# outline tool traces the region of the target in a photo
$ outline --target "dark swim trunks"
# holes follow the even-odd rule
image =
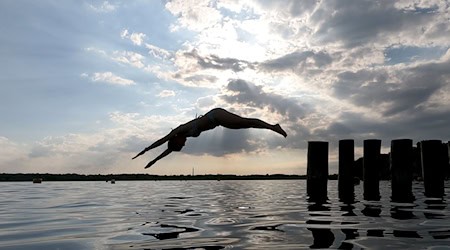
[[[211,113],[215,111],[213,111],[208,113],[207,112],[206,116],[210,122],[211,125],[217,126],[218,124],[214,117],[213,113]]]
[[[210,128],[208,129],[211,129],[219,125],[215,118],[213,112],[215,111],[213,110],[204,115],[207,117],[207,118],[210,124]],[[196,123],[192,123],[192,126],[188,134],[193,137],[198,137],[202,131],[198,128],[198,124]],[[203,117],[204,116],[199,116],[197,119],[201,117]]]

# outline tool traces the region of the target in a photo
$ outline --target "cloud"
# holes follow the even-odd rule
[[[164,133],[160,130],[168,130],[180,117],[170,118],[155,115],[149,116],[142,116],[136,113],[113,112],[109,114],[109,121],[112,122],[113,126],[86,133],[72,133],[59,136],[49,136],[38,141],[27,147],[19,147],[19,145],[10,141],[5,138],[0,137],[0,146],[2,146],[2,152],[0,152],[0,165],[14,172],[12,169],[16,168],[23,172],[40,172],[65,173],[69,172],[86,173],[106,173],[117,172],[121,173],[125,172],[142,170],[141,162],[131,161],[132,156]],[[3,158],[3,152],[9,156]]]
[[[183,77],[182,75],[177,73],[174,76],[175,79],[184,80],[181,82],[189,83],[188,86],[204,86],[211,85],[211,83],[217,82],[218,78],[214,76],[201,74],[197,74]]]
[[[95,82],[103,82],[115,85],[124,85],[122,86],[134,85],[135,83],[134,81],[124,78],[118,76],[111,72],[96,72],[91,76],[91,80]],[[83,75],[86,76],[86,74]]]
[[[422,106],[426,105],[428,100],[443,87],[449,84],[450,68],[450,61],[427,63],[408,67],[398,68],[392,68],[393,70],[389,70],[389,68],[381,68],[369,70],[361,70],[354,72],[345,71],[338,74],[337,79],[333,85],[333,90],[336,97],[349,101],[355,104],[377,110],[385,116],[390,116],[405,112],[417,111]]]
[[[133,43],[134,44],[139,46],[143,44],[144,43],[144,39],[146,35],[143,33],[133,33],[130,35],[130,39]]]
[[[121,35],[120,35],[122,39],[129,38],[129,31],[127,29],[123,29],[125,30],[122,30]]]
[[[173,66],[176,70],[171,69],[164,73],[166,79],[172,79],[181,84],[192,87],[217,87],[216,83],[221,75],[221,73],[216,70],[211,69],[207,68],[202,68],[198,62],[200,60],[200,56],[193,56],[188,52],[183,51],[179,51],[174,55]]]
[[[173,56],[171,52],[169,51],[144,41],[146,34],[142,33],[138,33],[134,32],[130,34],[128,30],[124,29],[121,33],[121,35],[120,35],[122,39],[128,39],[135,45],[140,46],[144,45],[143,46],[148,49],[148,53],[154,57],[155,58],[162,60],[170,59]],[[125,54],[125,56],[136,55],[134,56],[139,55],[139,59],[142,60],[143,56],[135,52],[127,51],[121,52],[117,52],[116,50],[115,54]],[[141,68],[144,66],[140,67]]]
[[[274,59],[268,60],[260,64],[260,68],[267,71],[286,71],[284,70],[294,71],[300,73],[306,69],[315,68],[320,68],[330,64],[332,61],[332,57],[324,52],[302,51],[296,51]]]
[[[446,124],[450,124],[450,110],[444,110],[440,111],[433,111],[419,112],[402,116],[391,117],[384,119],[379,119],[372,117],[370,113],[345,112],[339,115],[339,118],[329,123],[325,128],[316,130],[314,136],[328,141],[335,142],[344,138],[351,138],[360,141],[372,138],[382,139],[387,146],[390,140],[402,138],[408,138],[417,142],[423,140],[435,139],[442,140],[448,140],[450,137]]]
[[[145,47],[149,50],[149,54],[158,59],[163,60],[171,59],[173,57],[173,53],[169,51],[156,46],[148,43],[145,43]]]
[[[291,121],[296,122],[310,112],[311,112],[310,107],[294,99],[284,97],[277,94],[265,92],[262,87],[241,79],[234,79],[229,81],[229,82],[226,88],[230,93],[222,96],[223,99],[230,103],[237,103],[244,104],[251,107],[266,108],[272,112],[276,112]]]
[[[277,137],[266,141],[267,144],[260,144],[261,148],[269,147],[270,148],[276,148],[280,146],[294,148],[302,148],[305,146],[303,142],[310,138],[311,132],[318,125],[310,121],[310,116],[314,117],[315,108],[295,98],[286,97],[270,92],[264,91],[262,86],[259,86],[241,79],[234,79],[229,81],[225,89],[225,93],[220,96],[229,104],[236,105],[238,110],[245,108],[252,108],[263,111],[259,113],[272,120],[277,119],[288,134],[287,141],[280,142]],[[269,121],[270,124],[275,122]]]
[[[112,56],[112,58],[114,61],[130,65],[137,68],[141,69],[145,67],[145,57],[142,55],[138,53],[130,51],[115,51]]]
[[[312,15],[309,21],[313,25],[314,29],[313,37],[318,42],[328,44],[332,43],[337,44],[341,44],[347,48],[352,48],[369,44],[387,44],[399,42],[414,44],[418,42],[423,42],[423,31],[432,28],[435,24],[435,19],[438,19],[441,14],[437,5],[432,5],[427,8],[422,8],[416,5],[412,5],[407,8],[397,5],[395,1],[367,1],[354,0],[350,1],[323,1]],[[418,30],[417,27],[423,27]]]
[[[180,24],[172,27],[172,31],[179,29],[181,27],[187,28],[196,31],[200,31],[217,23],[222,19],[222,15],[213,5],[209,0],[172,0],[167,2],[165,6],[167,10],[171,12],[173,15],[178,17],[177,22]]]
[[[311,0],[295,1],[297,0],[279,1],[262,0],[258,1],[255,1],[255,5],[262,10],[260,12],[271,10],[276,13],[284,17],[287,15],[289,17],[298,17],[312,12],[316,6],[320,1],[315,0]]]
[[[193,58],[202,69],[228,70],[233,70],[231,71],[237,72],[242,71],[248,68],[252,69],[254,68],[253,63],[244,60],[240,60],[233,58],[221,58],[215,55],[209,55],[204,57],[200,56],[196,50],[192,50],[191,52],[184,52],[184,56],[188,57]]]
[[[54,173],[65,173],[69,172],[94,173],[110,172],[120,161],[121,157],[124,153],[120,148],[122,144],[122,134],[115,129],[91,134],[70,134],[62,136],[54,136],[45,138],[33,145],[27,158],[22,160],[20,165],[29,172],[35,172],[50,171]],[[45,170],[40,169],[45,168]]]
[[[91,145],[95,144],[96,139],[99,139],[94,136],[86,136],[79,134],[68,134],[63,136],[51,136],[47,137],[40,141],[36,143],[31,152],[29,157],[44,157],[49,156],[55,154],[61,154],[68,155],[80,153],[87,151]]]
[[[3,150],[0,150],[0,166],[8,166],[8,163],[13,161],[24,157],[24,155],[22,152],[24,146],[14,142],[7,138],[2,136],[0,136],[0,146]]]
[[[163,97],[163,98],[167,97],[171,97],[176,95],[176,93],[174,91],[170,90],[164,90],[160,92],[157,96],[159,97]]]
[[[98,5],[96,5],[88,4],[89,7],[96,12],[105,13],[112,12],[116,10],[117,8],[117,6],[112,4],[107,1],[104,1],[102,4]]]

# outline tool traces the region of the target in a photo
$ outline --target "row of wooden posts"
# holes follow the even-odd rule
[[[428,140],[422,141],[417,144],[421,157],[421,166],[425,192],[425,197],[436,197],[440,198],[445,195],[444,186],[446,168],[448,168],[448,153],[450,144],[444,144],[439,140]],[[411,202],[415,199],[412,191],[413,171],[413,141],[410,139],[398,139],[391,141],[390,163],[391,175],[391,199],[395,202]],[[327,197],[328,163],[328,142],[324,141],[308,141],[307,168],[307,193],[310,200],[317,201],[325,201]],[[381,140],[375,139],[363,140],[363,196],[365,200],[380,200],[379,181],[379,162],[381,146]],[[342,201],[353,201],[354,197],[354,139],[339,140],[339,175],[338,183],[339,199]]]

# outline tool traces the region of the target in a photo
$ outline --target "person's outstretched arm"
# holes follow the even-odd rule
[[[170,149],[166,149],[166,150],[153,160],[148,163],[145,168],[145,169],[150,167],[154,164],[159,160],[170,154],[173,151]]]
[[[158,140],[152,144],[148,147],[147,147],[131,159],[134,159],[142,155],[149,150],[150,150],[159,146],[165,143],[166,142],[178,132],[178,128],[173,130],[169,133],[169,134]]]

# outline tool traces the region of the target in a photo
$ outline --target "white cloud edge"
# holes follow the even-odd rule
[[[105,72],[95,72],[91,74],[86,73],[82,73],[80,76],[84,78],[88,78],[89,79],[93,82],[102,82],[114,85],[129,86],[137,84],[132,80],[128,79],[118,76],[112,72],[111,71],[107,71]]]

